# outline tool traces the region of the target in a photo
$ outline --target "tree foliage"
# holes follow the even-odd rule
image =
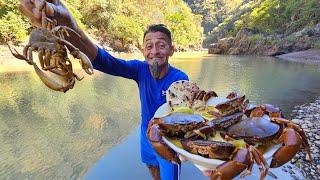
[[[161,0],[156,2],[152,0],[68,0],[63,1],[75,18],[80,27],[103,43],[111,44],[115,42],[119,42],[123,48],[130,43],[140,47],[144,30],[151,24],[156,23],[162,23],[167,25],[172,31],[175,43],[179,46],[183,47],[200,46],[201,44],[203,31],[201,25],[201,19],[199,15],[194,15],[189,7],[181,0]],[[30,30],[29,22],[20,13],[17,8],[18,0],[0,0],[0,25],[5,28],[0,29],[0,42],[10,40],[18,42],[22,41]]]
[[[22,17],[18,10],[17,3],[18,5],[18,0],[0,0],[0,42],[2,43],[6,42],[11,41],[14,43],[21,42],[25,40],[27,36],[28,31],[30,27],[30,26],[25,18],[26,17]]]
[[[102,39],[108,39],[119,40],[123,46],[128,43],[137,45],[141,45],[143,32],[150,24],[159,23],[166,24],[172,31],[175,43],[180,46],[184,47],[195,46],[200,46],[202,39],[202,35],[201,20],[198,16],[193,14],[188,6],[183,1],[175,0],[158,1],[156,2],[152,0],[133,0],[111,1],[96,0],[91,2],[86,6],[79,9],[83,14],[83,22],[87,25],[94,31],[96,36],[104,37]]]
[[[213,1],[220,2],[222,6],[219,8],[221,13],[218,13],[222,19],[219,19],[220,23],[214,26],[207,34],[204,44],[209,44],[217,41],[221,38],[229,36],[235,36],[240,29],[246,28],[251,29],[258,33],[268,35],[276,33],[279,34],[289,34],[301,30],[306,27],[315,25],[320,22],[320,0],[245,0],[240,0],[228,1],[218,0],[206,1],[202,0],[206,4],[212,4]],[[201,0],[194,0],[193,2],[197,2]],[[204,24],[209,22],[201,22]],[[216,22],[218,19],[216,15]]]

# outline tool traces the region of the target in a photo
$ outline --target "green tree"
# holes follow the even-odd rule
[[[18,0],[1,0],[0,3],[0,42],[3,43],[8,41],[12,41],[14,43],[18,43],[23,41],[26,39],[30,26],[26,19],[25,18],[21,16],[20,12],[18,10],[17,3],[18,5]]]

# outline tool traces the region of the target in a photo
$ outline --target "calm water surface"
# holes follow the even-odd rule
[[[1,73],[0,78],[0,179],[137,179],[141,180],[150,178],[148,171],[140,161],[139,146],[139,122],[140,112],[138,92],[134,82],[121,78],[117,78],[97,72],[91,78],[79,71],[78,75],[85,75],[84,79],[76,84],[74,88],[65,94],[51,91],[42,84],[34,72],[23,72]],[[199,86],[206,90],[213,89],[222,97],[233,91],[244,94],[254,103],[270,103],[280,106],[286,116],[290,118],[290,113],[295,105],[312,102],[316,97],[320,96],[320,67],[277,60],[273,58],[238,56],[221,56],[212,55],[189,59],[175,59],[173,65],[183,70],[189,75],[191,80],[197,82]],[[190,163],[183,163],[181,179],[207,179]]]

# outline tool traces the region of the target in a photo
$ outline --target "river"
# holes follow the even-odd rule
[[[74,88],[66,93],[55,92],[48,89],[42,84],[34,72],[28,71],[2,72],[0,76],[0,143],[0,179],[124,179],[151,179],[147,169],[140,161],[139,146],[139,123],[140,109],[138,93],[136,84],[132,81],[103,74],[97,71],[92,77],[85,74],[80,70],[75,72],[85,78],[81,81],[76,83]],[[205,90],[215,90],[219,96],[224,96],[233,91],[245,95],[251,102],[256,104],[267,103],[279,106],[283,111],[286,117],[290,118],[290,114],[294,106],[314,101],[316,97],[320,96],[320,67],[279,60],[271,57],[203,55],[188,58],[174,57],[172,64],[186,72],[192,80]],[[182,165],[181,179],[207,179],[188,161]]]

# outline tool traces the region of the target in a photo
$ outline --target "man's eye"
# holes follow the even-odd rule
[[[163,49],[167,46],[164,44],[160,44],[159,47],[161,49]]]
[[[152,48],[152,46],[146,46],[147,51],[148,50],[151,50]]]

